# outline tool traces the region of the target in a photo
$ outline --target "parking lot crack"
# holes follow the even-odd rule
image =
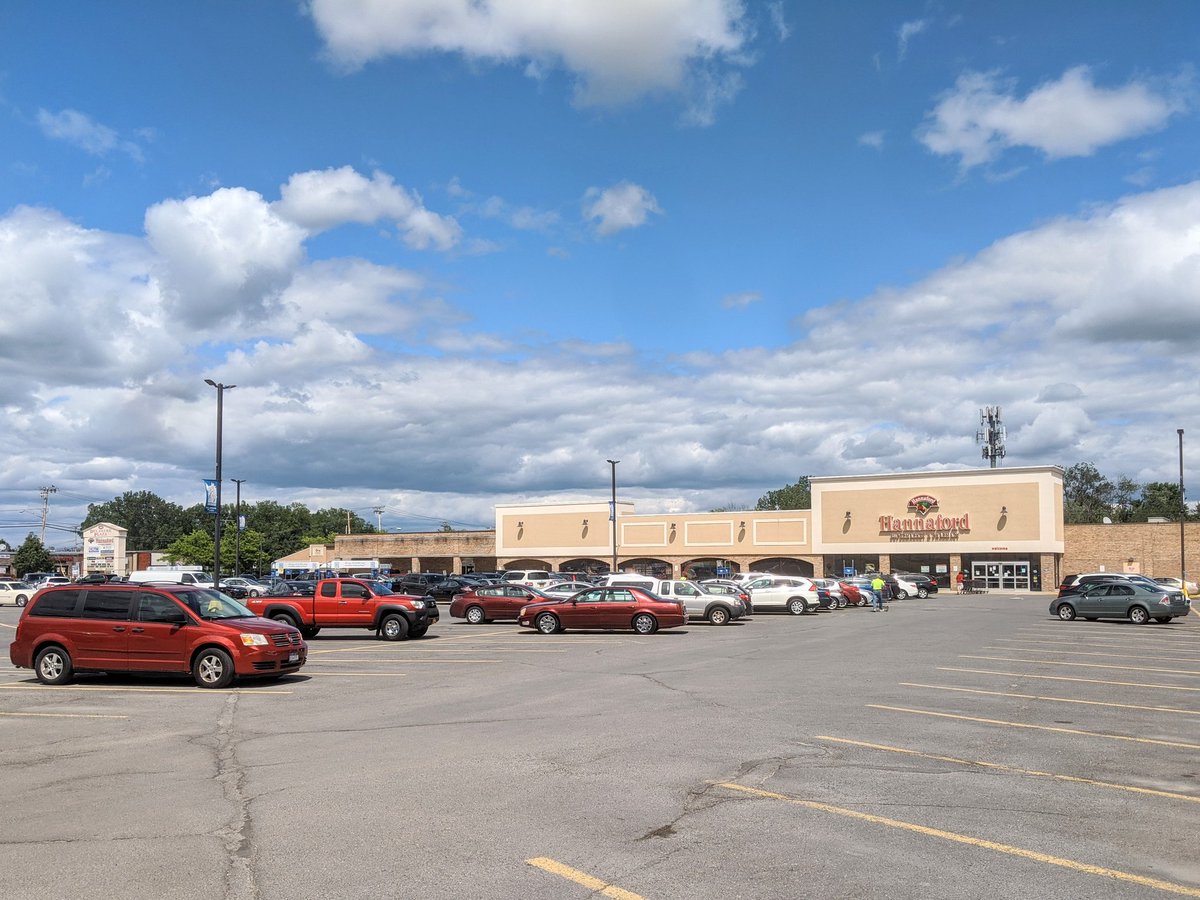
[[[254,853],[251,810],[246,788],[246,770],[237,755],[239,741],[236,720],[240,695],[231,694],[223,707],[217,722],[215,756],[217,783],[221,785],[226,802],[232,807],[232,813],[227,823],[215,832],[215,836],[222,842],[226,856],[225,900],[255,900],[259,896],[253,867]]]

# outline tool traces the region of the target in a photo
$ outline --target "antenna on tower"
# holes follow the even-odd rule
[[[1001,421],[1001,408],[989,406],[980,411],[980,429],[976,435],[976,441],[983,444],[982,451],[982,458],[990,460],[990,468],[997,468],[998,460],[1005,457],[1006,453],[1005,445],[1006,431]]]

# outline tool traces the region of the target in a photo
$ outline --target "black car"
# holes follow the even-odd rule
[[[1128,578],[1119,573],[1090,573],[1088,574],[1075,574],[1065,576],[1059,587],[1058,594],[1060,598],[1068,594],[1077,594],[1094,585],[1115,582],[1128,582]]]

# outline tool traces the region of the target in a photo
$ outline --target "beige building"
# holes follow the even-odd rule
[[[329,560],[371,560],[393,572],[424,571],[454,572],[530,568],[596,572],[608,570],[615,553],[618,569],[681,577],[701,577],[744,571],[770,571],[828,577],[873,570],[925,573],[950,586],[960,571],[990,587],[1039,590],[1057,585],[1064,548],[1062,469],[1046,466],[864,476],[811,478],[812,509],[806,510],[701,513],[637,514],[631,501],[618,500],[614,524],[607,501],[528,505],[502,505],[495,507],[495,531],[338,536]]]

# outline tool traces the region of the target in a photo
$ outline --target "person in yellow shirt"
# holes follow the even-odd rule
[[[874,606],[873,611],[882,611],[886,609],[884,602],[884,591],[887,585],[877,572],[871,582],[871,587],[874,594]]]

